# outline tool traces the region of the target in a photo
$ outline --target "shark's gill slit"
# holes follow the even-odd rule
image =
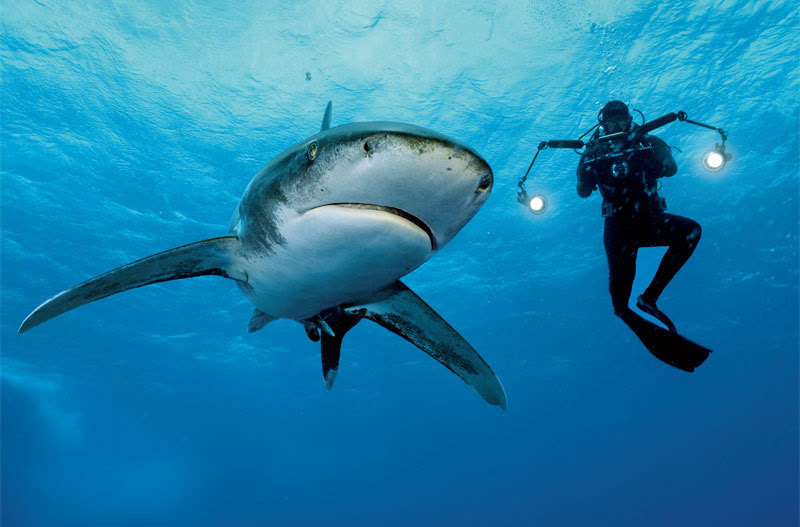
[[[317,207],[312,207],[309,211],[323,207],[330,206],[335,206],[358,209],[373,210],[385,212],[398,216],[417,226],[427,234],[430,240],[432,250],[437,250],[438,246],[434,235],[431,229],[427,224],[417,217],[403,210],[392,207],[370,204],[341,202],[343,203],[332,203]]]

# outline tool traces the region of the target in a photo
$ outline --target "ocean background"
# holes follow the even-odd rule
[[[1,158],[2,426],[2,526],[422,525],[795,526],[798,522],[798,297],[800,30],[796,1],[504,1],[480,3],[396,2],[177,2],[6,0],[0,5],[2,66]],[[418,349],[374,324],[362,323],[346,337],[336,386],[324,390],[318,349],[296,322],[279,321],[254,334],[246,333],[252,308],[231,281],[209,277],[158,284],[89,304],[18,337],[20,321],[41,301],[85,279],[148,254],[226,233],[231,214],[249,179],[277,153],[318,131],[327,100],[333,100],[333,126],[355,121],[395,120],[427,127],[469,144],[491,163],[496,183],[487,204],[456,238],[405,281],[474,345],[497,373],[509,395],[507,412],[485,404],[469,387]],[[550,200],[547,214],[533,216],[516,202],[516,185],[541,139],[574,138],[594,123],[600,106],[619,98],[651,118],[683,109],[691,118],[726,128],[733,160],[721,173],[709,174],[700,167],[701,154],[719,140],[714,132],[676,122],[655,132],[677,150],[678,174],[662,184],[670,211],[699,220],[704,234],[693,257],[666,290],[660,304],[685,334],[715,351],[693,375],[656,361],[611,311],[598,195],[583,201],[575,192],[576,155],[567,149],[542,152],[526,187]],[[664,249],[642,249],[634,296],[646,287]]]

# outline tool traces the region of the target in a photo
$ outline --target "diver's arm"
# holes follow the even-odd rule
[[[580,197],[585,198],[590,196],[596,185],[594,181],[593,172],[591,166],[584,164],[585,156],[582,156],[577,171],[577,192]]]
[[[648,136],[648,139],[653,149],[653,155],[660,173],[657,177],[672,177],[677,171],[677,165],[672,155],[670,147],[665,142],[659,138],[654,136]]]

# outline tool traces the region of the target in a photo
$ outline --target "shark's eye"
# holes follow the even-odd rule
[[[312,161],[316,158],[317,153],[318,149],[317,144],[315,141],[309,144],[306,154],[308,159]]]

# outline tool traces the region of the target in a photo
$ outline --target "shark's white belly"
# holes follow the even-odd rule
[[[394,282],[426,261],[432,254],[431,239],[425,231],[410,221],[388,211],[360,209],[337,205],[328,205],[285,220],[281,226],[281,232],[287,243],[275,248],[273,253],[260,259],[253,259],[243,264],[249,280],[241,290],[257,308],[274,317],[301,320],[315,315],[325,309],[365,297]]]

